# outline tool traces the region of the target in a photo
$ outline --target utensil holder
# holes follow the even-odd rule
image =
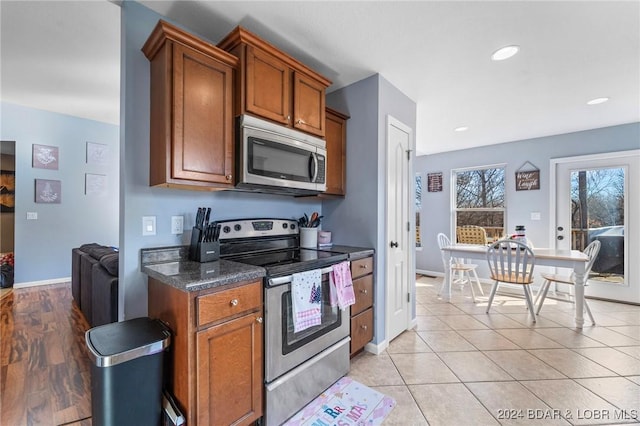
[[[300,248],[317,248],[318,228],[308,228],[302,227],[299,228],[300,234]]]
[[[214,261],[219,259],[220,245],[219,241],[212,242],[200,242],[198,249],[198,257],[197,261],[202,263]]]
[[[200,241],[203,230],[197,227],[193,227],[189,249],[189,260],[200,262],[202,263],[214,261],[219,259],[220,251],[220,240],[209,242]]]

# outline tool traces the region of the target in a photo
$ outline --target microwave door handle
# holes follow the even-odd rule
[[[317,154],[315,153],[311,153],[310,158],[309,165],[309,169],[311,180],[309,181],[314,182],[315,182],[318,172],[318,163]]]

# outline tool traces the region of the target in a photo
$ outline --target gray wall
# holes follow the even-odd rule
[[[554,242],[549,241],[550,229],[550,189],[549,184],[551,159],[583,155],[630,150],[640,148],[640,123],[633,123],[624,125],[513,142],[490,146],[418,157],[416,163],[416,172],[420,172],[426,189],[426,173],[443,172],[443,192],[422,192],[421,236],[424,249],[417,252],[416,261],[418,271],[443,272],[443,266],[436,240],[437,233],[452,234],[450,199],[451,181],[451,169],[499,164],[506,164],[506,232],[513,232],[516,225],[525,225],[528,237],[536,247],[550,247]],[[515,172],[528,160],[540,169],[540,190],[522,191],[515,191]],[[530,212],[540,212],[542,220],[536,221],[530,220]]]
[[[377,74],[327,95],[327,105],[350,116],[347,125],[347,195],[344,199],[323,201],[323,212],[328,218],[325,222],[324,228],[331,231],[335,243],[376,248],[375,297],[375,327],[373,343],[378,344],[385,340],[386,280],[385,276],[386,236],[385,198],[386,184],[386,137],[387,115],[391,115],[411,128],[415,130],[416,116],[416,106],[414,102],[399,91],[380,75]],[[408,276],[413,276],[413,267]]]
[[[123,118],[121,122],[122,178],[121,197],[120,226],[120,312],[124,319],[147,315],[147,277],[140,272],[139,252],[142,248],[189,244],[190,230],[194,223],[197,207],[211,207],[213,220],[236,218],[261,217],[276,217],[296,219],[304,213],[310,214],[314,211],[322,212],[320,200],[236,192],[205,192],[149,187],[149,62],[140,50],[159,19],[169,20],[137,3],[124,2],[122,19],[123,31],[122,62],[123,66],[122,103]],[[157,236],[142,236],[142,216],[156,216],[157,226]],[[185,234],[177,236],[170,233],[171,215],[184,215]],[[172,22],[177,25],[184,27],[181,23]]]
[[[85,243],[95,242],[107,245],[118,246],[119,184],[119,151],[118,126],[80,118],[28,108],[3,102],[1,106],[2,125],[0,139],[16,141],[15,165],[16,169],[15,216],[15,284],[65,279],[71,276],[71,249]],[[61,204],[36,204],[34,200],[35,179],[61,180]],[[56,146],[59,150],[59,170],[32,168],[32,144]],[[86,142],[105,144],[109,147],[108,163],[104,166],[86,164]],[[103,196],[85,196],[85,173],[103,174],[107,176],[107,193]],[[37,212],[38,220],[26,220],[26,212]]]

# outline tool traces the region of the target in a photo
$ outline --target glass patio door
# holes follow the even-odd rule
[[[585,294],[589,296],[611,300],[640,303],[640,263],[634,260],[639,258],[639,234],[640,193],[636,185],[640,182],[640,150],[552,160],[552,174],[555,170],[555,223],[552,223],[556,247],[562,249],[573,249],[582,251],[591,241],[600,240],[601,248],[591,272]]]

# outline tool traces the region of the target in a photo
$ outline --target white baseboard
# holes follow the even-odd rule
[[[71,277],[64,277],[62,278],[58,278],[46,280],[27,282],[18,283],[14,283],[13,287],[14,289],[19,288],[24,288],[31,287],[48,285],[55,284],[66,283],[71,281]]]
[[[364,350],[375,355],[379,355],[384,352],[387,348],[389,343],[385,340],[377,344],[371,343],[367,343],[365,346]]]
[[[415,316],[410,322],[409,327],[408,329],[410,330],[415,328],[417,325],[417,319]]]
[[[426,270],[416,269],[416,273],[418,274],[430,276],[440,277],[444,276],[444,273],[442,272],[438,272]]]

